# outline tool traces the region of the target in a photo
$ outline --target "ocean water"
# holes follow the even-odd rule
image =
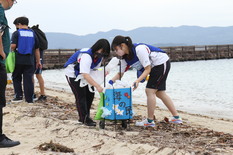
[[[196,61],[178,62],[171,62],[171,68],[170,73],[167,80],[167,93],[172,99],[177,109],[183,111],[191,113],[204,115],[214,117],[225,118],[233,120],[233,59],[221,59],[219,60]],[[45,87],[54,89],[67,91],[71,92],[70,88],[66,80],[64,73],[64,69],[58,69],[56,70],[47,70],[43,71],[43,75],[45,82]],[[132,99],[134,104],[146,104],[146,97],[144,89],[145,89],[146,82],[144,83],[140,83],[139,87],[133,93]],[[135,70],[131,70],[126,72],[122,79],[125,82],[132,84],[136,78],[136,74]],[[117,69],[109,74],[106,81],[113,77],[117,71]],[[162,108],[166,108],[162,102],[157,98],[157,105]],[[97,98],[99,93],[96,93]]]

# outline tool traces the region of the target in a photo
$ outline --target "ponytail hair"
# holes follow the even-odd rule
[[[116,46],[118,46],[123,43],[125,43],[128,47],[129,51],[129,55],[124,55],[123,57],[124,59],[128,59],[131,60],[133,58],[134,54],[132,50],[133,46],[133,44],[131,38],[128,36],[123,36],[119,35],[115,37],[112,42],[111,46],[111,50],[114,51]]]

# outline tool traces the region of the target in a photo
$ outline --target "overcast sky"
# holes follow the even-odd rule
[[[105,32],[113,29],[130,30],[140,27],[144,27],[148,26],[153,27],[175,27],[183,25],[198,26],[206,27],[213,26],[233,26],[233,0],[17,0],[18,3],[14,5],[12,9],[5,12],[8,19],[9,25],[12,29],[11,32],[16,29],[13,24],[12,24],[15,18],[20,16],[24,16],[28,17],[30,21],[29,25],[40,24],[41,29],[47,32],[55,32],[70,33],[80,35],[92,34],[101,31]]]

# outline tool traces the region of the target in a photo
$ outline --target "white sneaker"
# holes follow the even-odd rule
[[[134,125],[138,126],[151,127],[155,127],[155,123],[153,120],[150,124],[147,119],[147,118],[139,122],[135,122],[137,123]]]
[[[172,116],[169,120],[170,123],[178,124],[182,124],[183,122],[180,116],[177,120],[176,118]]]

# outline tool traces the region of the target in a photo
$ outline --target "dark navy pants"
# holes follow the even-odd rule
[[[74,82],[75,78],[70,78],[66,76],[68,82],[74,95],[75,95],[76,102],[76,106],[79,116],[79,120],[80,122],[84,122],[86,117],[90,117],[90,111],[91,107],[94,97],[95,93],[90,92],[88,86],[80,87],[80,79],[79,81],[75,81]],[[94,90],[94,87],[91,88]]]
[[[6,104],[5,93],[7,82],[7,76],[6,69],[4,64],[0,63],[0,108],[3,107],[5,107]]]
[[[3,106],[4,108],[6,104],[5,93],[7,81],[7,75],[6,71],[5,66],[4,64],[0,63],[0,141],[2,141],[4,137],[3,138],[2,132],[3,116]]]
[[[16,64],[15,69],[12,75],[13,84],[16,98],[20,98],[23,97],[22,84],[22,78],[23,80],[23,86],[24,94],[26,102],[33,102],[34,88],[34,84],[32,79],[34,74],[34,65],[22,65]]]
[[[4,140],[3,139],[3,135],[2,133],[3,131],[2,132],[3,119],[3,109],[4,108],[0,107],[0,141]]]

